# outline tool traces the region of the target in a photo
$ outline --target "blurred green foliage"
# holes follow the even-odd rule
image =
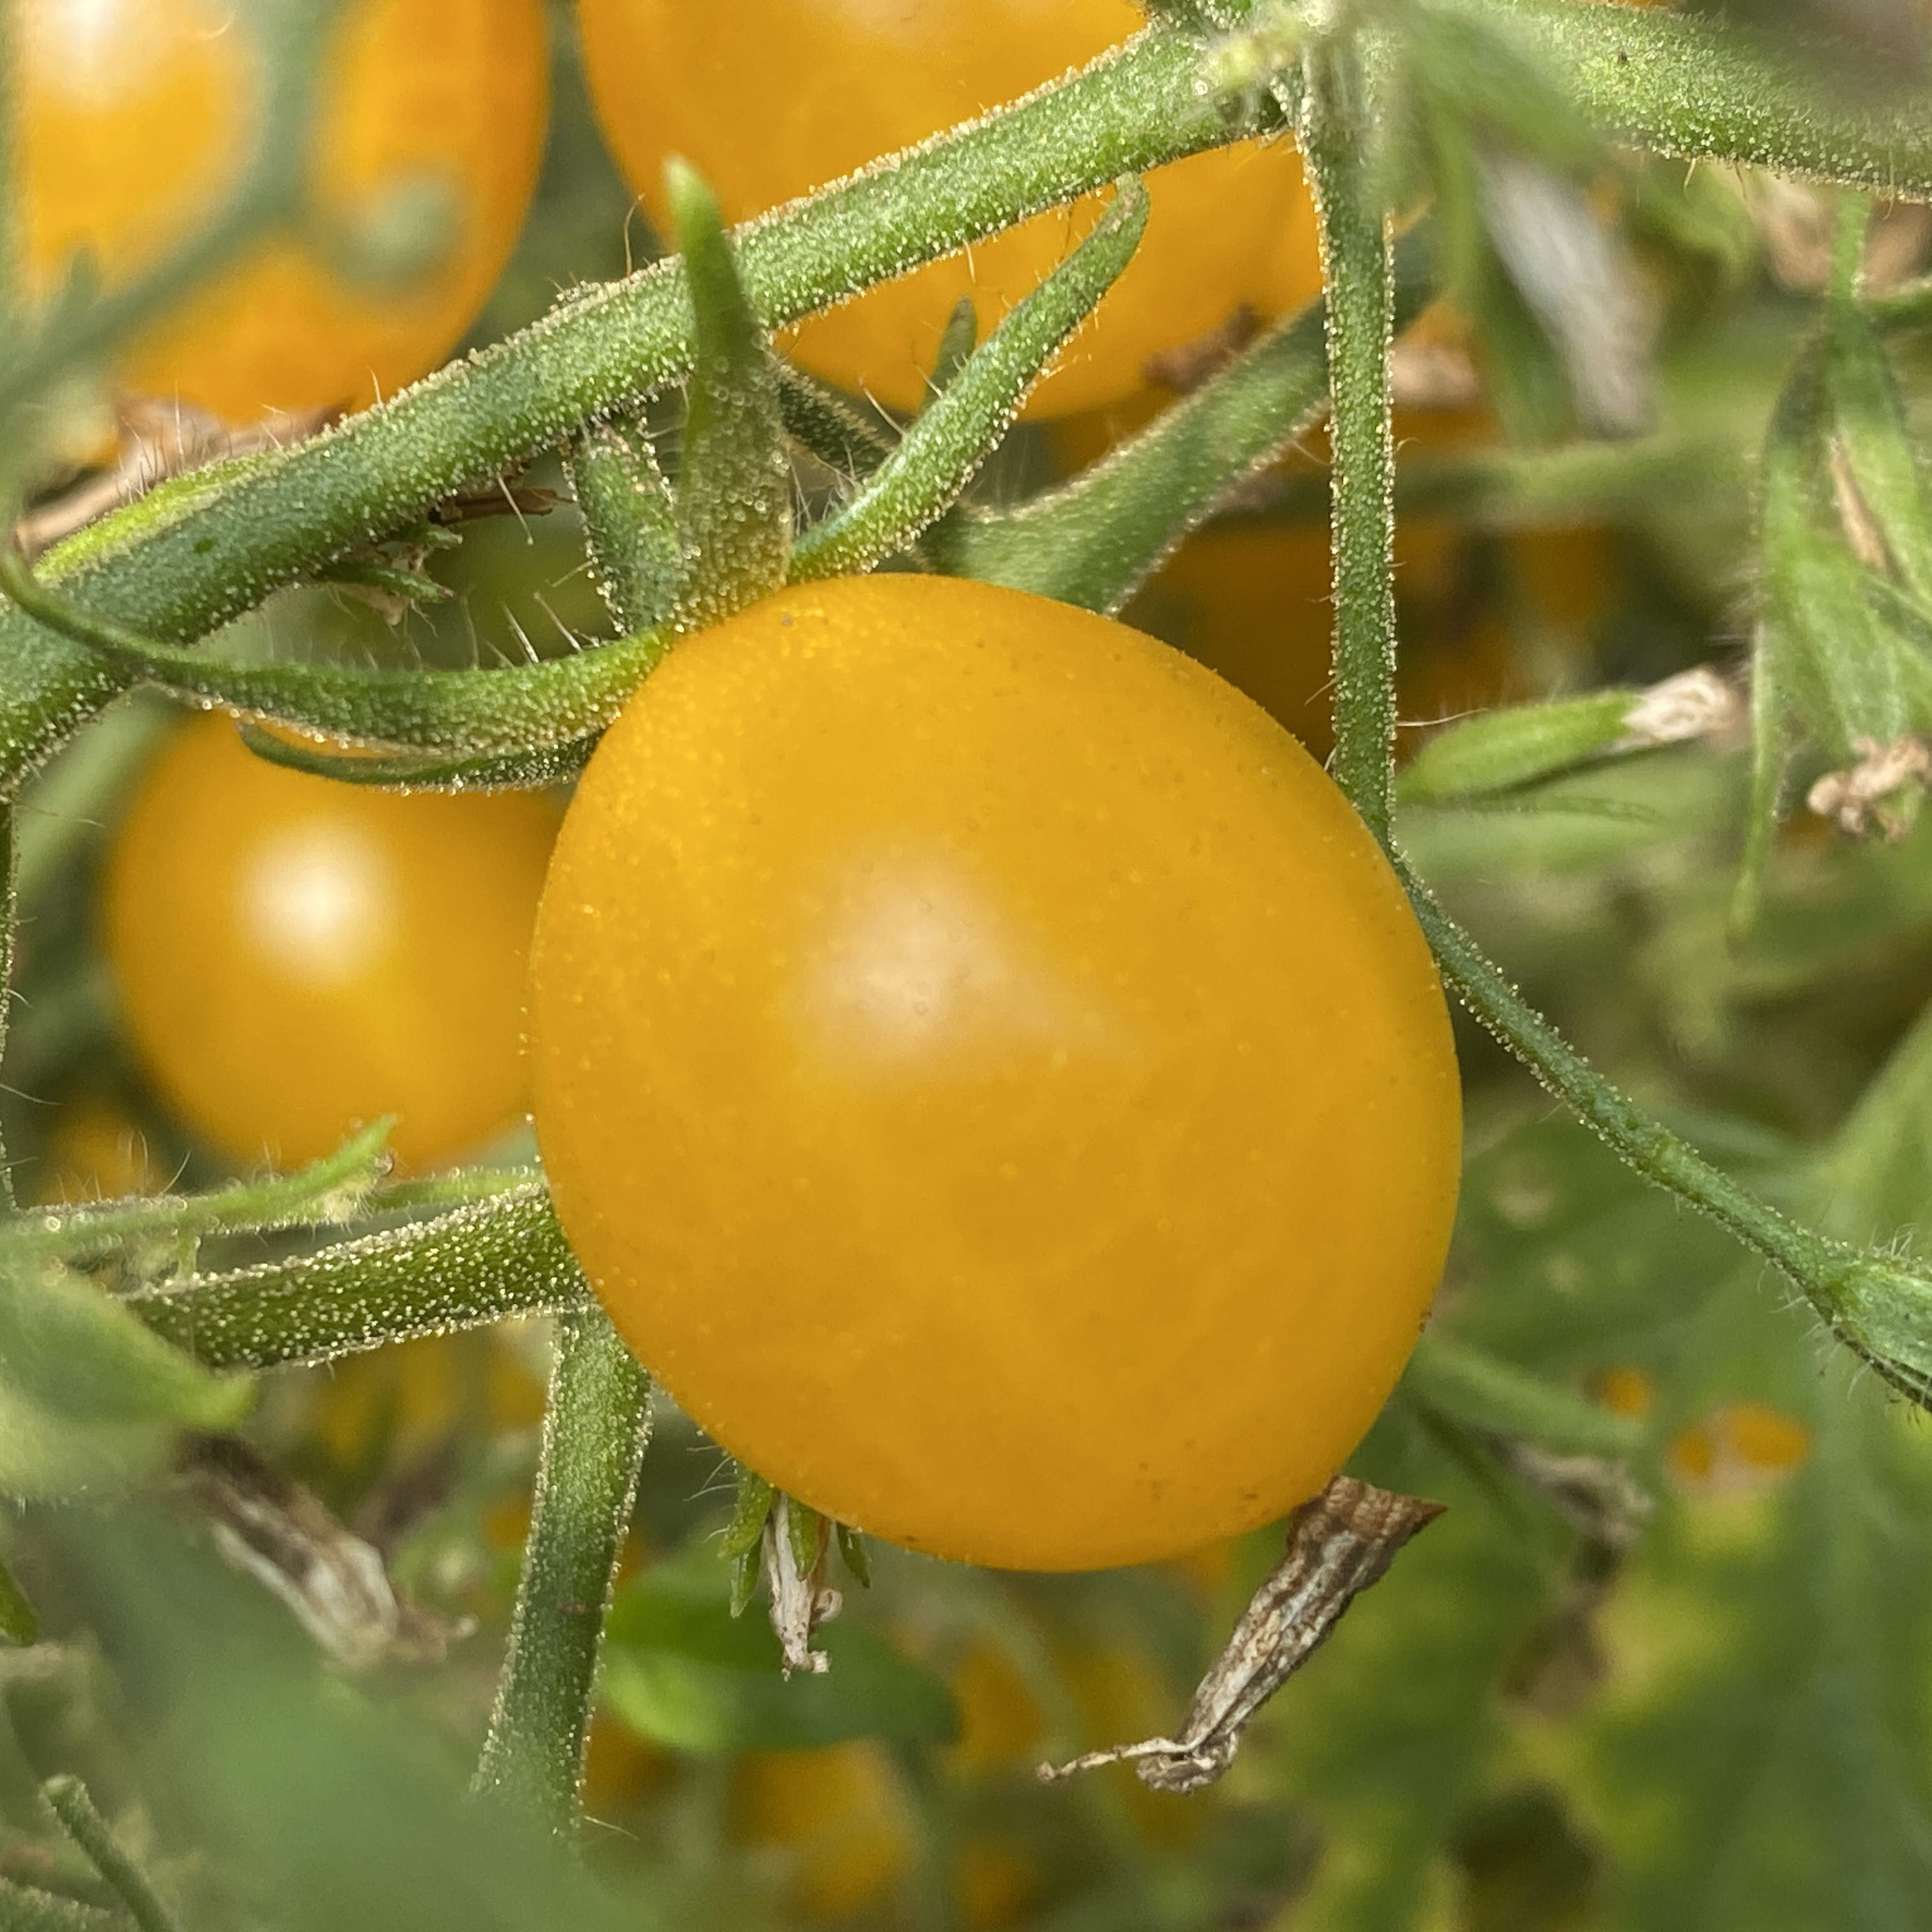
[[[500,1807],[464,1799],[505,1634],[541,1409],[542,1324],[410,1343],[343,1366],[268,1375],[245,1432],[323,1511],[284,1564],[223,1563],[195,1491],[152,1480],[176,1428],[239,1422],[237,1389],[190,1367],[87,1285],[88,1253],[56,1252],[32,1293],[0,1287],[0,1484],[46,1502],[1,1522],[0,1925],[118,1928],[123,1904],[46,1809],[44,1780],[75,1773],[183,1925],[203,1930],[851,1926],[1130,1932],[1304,1926],[1327,1932],[1909,1932],[1932,1922],[1932,1454],[1922,1423],[1846,1366],[1723,1234],[1634,1178],[1472,1028],[1464,1034],[1470,1154],[1461,1222],[1435,1329],[1464,1372],[1418,1364],[1354,1466],[1450,1508],[1264,1717],[1224,1783],[1185,1801],[1147,1793],[1123,1772],[1045,1789],[1035,1762],[1170,1726],[1276,1546],[1273,1531],[1159,1570],[1068,1579],[980,1574],[883,1550],[824,1639],[830,1674],[782,1678],[770,1631],[728,1615],[722,1459],[662,1403],[607,1650],[582,1862]],[[1446,561],[1435,586],[1405,585],[1405,651],[1449,693],[1551,699],[1741,660],[1748,590],[1766,587],[1754,730],[1570,770],[1519,760],[1480,797],[1412,803],[1400,835],[1420,869],[1571,1036],[1728,1171],[1853,1239],[1910,1243],[1932,1195],[1932,831],[1915,814],[1922,772],[1884,794],[1894,838],[1858,841],[1782,803],[1876,743],[1932,728],[1920,457],[1928,389],[1918,338],[1882,338],[1849,297],[1780,284],[1751,195],[1669,164],[1627,167],[1589,148],[1559,157],[1617,202],[1659,308],[1653,438],[1724,460],[1671,464],[1619,485],[1624,444],[1552,500],[1549,470],[1475,434],[1492,467],[1438,468],[1428,512]],[[162,1115],[119,1047],[92,912],[103,837],[160,720],[146,702],[120,712],[47,771],[23,807],[19,1006],[0,1106],[23,1196],[50,1186],[69,1108],[104,1093],[184,1185],[227,1179]],[[394,622],[340,587],[284,591],[227,640],[240,652],[436,665],[512,662],[608,632],[573,506],[562,499],[477,523],[427,566],[454,594]],[[1444,246],[1504,416],[1542,436],[1573,421],[1560,351],[1482,224],[1475,147],[1443,99],[1454,74],[1411,104],[1407,164],[1455,184]],[[536,213],[476,340],[494,340],[654,247],[597,142],[558,8],[558,112]],[[380,1554],[395,1584],[374,1667],[346,1675],[304,1634],[332,1534]],[[214,1264],[274,1259],[309,1238],[236,1220],[194,1231]],[[984,482],[984,502],[1054,472],[1051,440],[1022,425]],[[1566,550],[1563,610],[1524,592],[1542,542],[1582,526],[1596,561]],[[1624,1466],[1556,1422],[1613,1402],[1636,1447]],[[1510,1376],[1537,1396],[1511,1435],[1492,1400]],[[1293,483],[1247,514],[1295,528]],[[110,1388],[66,1370],[107,1354],[125,1370]],[[1551,148],[1547,101],[1508,102]],[[1766,509],[1754,524],[1746,478],[1761,447]]]

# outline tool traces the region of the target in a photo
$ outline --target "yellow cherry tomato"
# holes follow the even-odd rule
[[[426,373],[454,346],[483,303],[511,253],[536,179],[548,107],[548,36],[542,0],[348,0],[332,34],[310,178],[316,205],[308,231],[264,242],[137,335],[116,364],[116,380],[135,392],[188,400],[230,420],[253,419],[265,410],[363,404]],[[251,142],[258,62],[246,10],[224,0],[25,0],[17,10],[16,188],[26,267],[43,292],[59,286],[74,258],[85,253],[110,286],[154,266],[196,230],[232,189]],[[382,231],[399,226],[423,245],[406,248],[398,278],[354,270],[357,250],[373,262]]]
[[[587,75],[599,116],[621,166],[662,228],[664,160],[682,154],[708,176],[729,219],[742,220],[1052,80],[1140,30],[1146,16],[1131,0],[741,0],[730,6],[693,6],[688,0],[579,0]],[[1036,413],[1064,414],[1126,396],[1142,385],[1148,359],[1210,334],[1243,306],[1269,317],[1312,302],[1322,288],[1314,214],[1293,142],[1286,138],[1193,156],[1150,175],[1150,219],[1136,258],[1036,398]],[[1057,263],[1096,218],[1099,202],[1050,212],[806,322],[787,340],[799,362],[834,382],[906,410],[921,402],[948,316],[962,295],[974,298],[982,334]]]
[[[1460,1106],[1452,1037],[1434,968],[1394,874],[1342,796],[1297,744],[1248,700],[1190,660],[1120,624],[1023,593],[959,580],[890,574],[780,592],[680,644],[628,705],[589,766],[559,838],[532,955],[535,1121],[563,1228],[620,1330],[682,1406],[736,1456],[824,1513],[908,1546],[994,1565],[1068,1570],[1162,1558],[1272,1520],[1318,1490],[1358,1440],[1396,1378],[1436,1285],[1457,1190]]]
[[[255,758],[224,718],[194,719],[166,745],[137,788],[111,854],[106,881],[106,940],[125,1023],[137,1058],[184,1126],[236,1165],[300,1162],[330,1151],[356,1123],[398,1114],[392,1145],[405,1165],[430,1166],[464,1153],[510,1125],[525,1106],[520,1017],[526,948],[557,813],[550,800],[530,794],[403,796],[296,773]]]

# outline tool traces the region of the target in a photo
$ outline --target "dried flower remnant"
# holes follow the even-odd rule
[[[1860,838],[1876,835],[1890,842],[1903,836],[1914,821],[1928,776],[1932,776],[1932,754],[1923,739],[1908,734],[1886,743],[1862,736],[1852,742],[1860,762],[1849,770],[1826,773],[1814,784],[1807,796],[1808,808],[1818,816],[1834,820],[1847,836]]]
[[[1198,1688],[1180,1735],[1091,1752],[1058,1767],[1042,1765],[1039,1774],[1045,1782],[1114,1762],[1132,1762],[1142,1782],[1156,1790],[1187,1793],[1214,1781],[1228,1769],[1252,1718],[1329,1635],[1354,1598],[1384,1574],[1407,1540],[1442,1513],[1442,1505],[1384,1490],[1354,1478],[1340,1476],[1288,1519],[1287,1552],[1251,1600],[1223,1651]]]

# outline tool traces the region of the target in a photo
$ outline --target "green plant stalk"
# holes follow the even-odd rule
[[[503,1670],[474,1788],[526,1805],[561,1834],[573,1834],[579,1822],[581,1784],[603,1630],[648,1432],[649,1380],[599,1308],[592,1306],[560,1322],[529,1533]]]
[[[1395,863],[1426,939],[1448,982],[1472,1013],[1562,1102],[1637,1172],[1684,1200],[1780,1270],[1805,1296],[1830,1330],[1894,1387],[1923,1406],[1932,1406],[1932,1282],[1906,1263],[1856,1249],[1795,1222],[1715,1167],[1606,1081],[1522,997],[1398,854]]]
[[[1768,38],[1725,24],[1717,15],[1677,9],[1643,10],[1630,6],[1576,6],[1570,0],[1435,0],[1517,36],[1585,120],[1622,143],[1684,159],[1722,158],[1914,200],[1932,198],[1932,92],[1923,81],[1880,86],[1831,78],[1831,58],[1795,38],[1781,50]]]
[[[27,1646],[38,1641],[40,1624],[31,1601],[4,1562],[0,1562],[0,1642]]]
[[[358,1132],[337,1151],[291,1174],[257,1182],[240,1181],[197,1197],[159,1196],[40,1209],[0,1224],[0,1268],[53,1259],[75,1261],[136,1241],[187,1242],[209,1234],[326,1225],[350,1218],[375,1186],[386,1162],[386,1141],[394,1120],[386,1118]]]
[[[513,1316],[579,1310],[588,1293],[540,1181],[533,1181],[436,1218],[336,1244],[308,1256],[204,1276],[128,1296],[125,1305],[150,1328],[209,1369],[220,1371],[316,1364],[400,1341],[485,1325]]]
[[[178,1922],[113,1836],[79,1778],[64,1774],[49,1778],[42,1787],[43,1795],[64,1830],[122,1900],[140,1932],[180,1932]]]
[[[1396,714],[1394,570],[1394,444],[1389,362],[1394,314],[1392,238],[1375,181],[1374,116],[1364,65],[1353,42],[1318,43],[1307,54],[1300,139],[1318,213],[1324,272],[1330,421],[1335,746],[1329,770],[1381,844],[1388,848],[1392,838]]]

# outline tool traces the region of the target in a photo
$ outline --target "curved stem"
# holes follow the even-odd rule
[[[581,1783],[602,1634],[648,1431],[648,1380],[599,1308],[587,1308],[560,1321],[529,1533],[505,1663],[474,1789],[508,1797],[533,1810],[560,1834],[574,1834],[579,1820]]]
[[[1544,1086],[1640,1174],[1674,1193],[1779,1269],[1808,1299],[1833,1330],[1904,1392],[1922,1402],[1925,1283],[1912,1269],[1853,1248],[1792,1220],[1705,1159],[1606,1081],[1520,993],[1398,854],[1396,869],[1444,976],[1473,1016],[1534,1073]]]
[[[1373,177],[1375,122],[1364,64],[1353,43],[1330,42],[1310,51],[1300,138],[1318,210],[1324,278],[1330,417],[1335,745],[1330,772],[1382,846],[1390,843],[1394,794],[1395,620],[1393,573],[1394,460],[1389,366],[1394,308],[1391,235]]]
[[[178,1932],[178,1922],[142,1874],[117,1842],[79,1778],[63,1774],[49,1778],[41,1789],[46,1801],[67,1834],[105,1881],[120,1898],[140,1932]]]

